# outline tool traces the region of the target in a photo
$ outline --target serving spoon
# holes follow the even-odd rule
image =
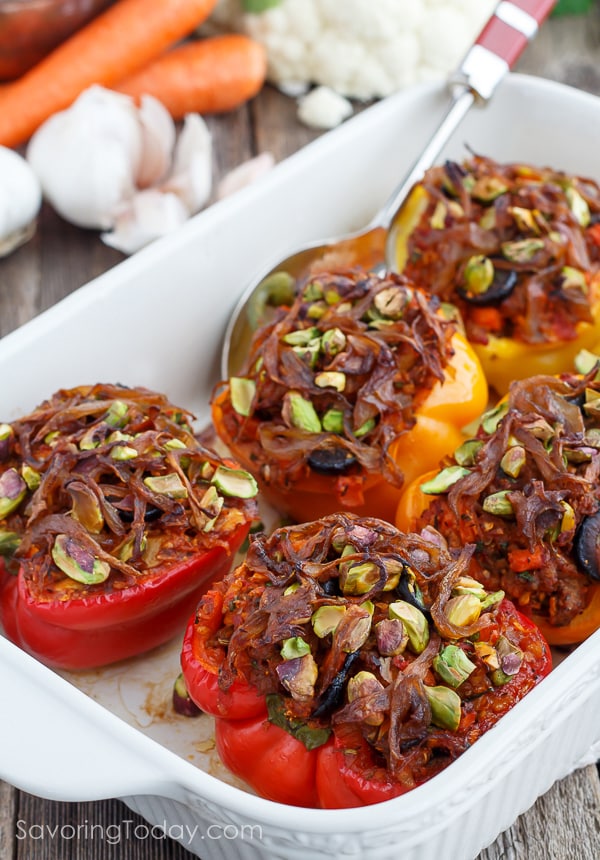
[[[366,227],[357,232],[306,245],[264,272],[247,286],[235,307],[224,336],[221,365],[222,377],[227,378],[239,372],[249,348],[254,331],[267,317],[269,308],[288,303],[292,299],[296,280],[302,276],[329,269],[359,265],[371,270],[384,264],[395,267],[396,225],[400,212],[411,190],[431,165],[475,101],[487,102],[501,81],[518,60],[527,45],[556,4],[557,0],[500,0],[481,32],[448,82],[450,104],[435,132],[401,183]]]

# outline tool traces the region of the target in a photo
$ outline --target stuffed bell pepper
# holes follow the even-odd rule
[[[300,522],[342,509],[393,520],[401,485],[451,451],[462,438],[461,428],[480,415],[487,403],[487,387],[479,362],[452,320],[443,317],[437,299],[431,299],[401,276],[351,271],[316,275],[303,285],[293,303],[255,333],[244,368],[216,391],[211,408],[216,432],[242,466],[255,475],[265,498],[279,511]]]
[[[225,765],[267,799],[298,806],[332,808],[364,806],[401,795],[439,773],[477,740],[546,675],[552,666],[548,646],[537,628],[506,599],[502,591],[489,592],[468,574],[473,546],[451,555],[442,542],[402,533],[384,521],[341,512],[313,522],[278,529],[270,536],[254,535],[244,563],[204,595],[185,635],[181,663],[187,690],[199,708],[215,716],[216,747]]]
[[[576,354],[583,348],[592,349],[600,342],[600,187],[594,181],[520,163],[502,164],[476,155],[462,164],[451,162],[431,168],[412,193],[395,226],[397,255],[396,268],[460,310],[468,339],[479,356],[489,384],[504,395],[512,380],[540,374],[554,374],[569,370]]]
[[[489,589],[502,588],[521,610],[534,618],[551,644],[563,645],[579,643],[600,627],[600,482],[600,382],[594,369],[586,375],[539,376],[512,384],[508,397],[484,416],[477,434],[462,445],[442,463],[443,469],[425,474],[408,486],[400,502],[396,522],[399,527],[420,530],[435,526],[453,548],[468,542],[476,546],[469,571]]]
[[[251,476],[199,444],[191,429],[192,415],[172,405],[165,397],[145,389],[96,384],[59,391],[30,414],[0,428],[0,550],[4,558],[0,578],[0,620],[8,637],[47,664],[65,668],[86,668],[106,664],[144,652],[170,639],[184,626],[207,585],[227,571],[255,516],[256,483]]]

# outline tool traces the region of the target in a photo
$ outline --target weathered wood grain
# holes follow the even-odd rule
[[[140,838],[135,833],[144,833],[143,821],[117,800],[92,803],[60,803],[37,798],[0,782],[0,860],[107,860],[185,860],[192,855],[171,840]],[[44,206],[36,237],[25,247],[0,263],[0,336],[7,334],[93,277],[118,263],[123,255],[103,245],[95,232],[77,230]],[[491,846],[482,852],[476,860],[596,860],[600,855],[600,784],[596,767],[588,767],[559,782]],[[319,133],[298,124],[295,103],[267,87],[251,106],[224,117],[209,119],[214,141],[214,183],[228,170],[258,152],[271,151],[278,161],[317,137]],[[559,80],[600,95],[600,5],[596,4],[587,17],[551,19],[522,58],[517,70]],[[120,825],[121,840],[112,844],[108,835],[115,832]],[[132,822],[127,829],[130,838],[124,838],[124,822]],[[79,839],[70,836],[73,831],[79,833]]]

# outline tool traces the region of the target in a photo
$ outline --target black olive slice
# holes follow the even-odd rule
[[[494,275],[494,280],[488,289],[481,293],[475,293],[471,292],[464,286],[457,287],[457,291],[461,297],[469,304],[481,306],[485,306],[497,303],[508,297],[514,289],[517,283],[517,274],[514,270],[500,269],[496,269]]]
[[[312,714],[313,717],[319,717],[326,716],[338,707],[341,703],[343,698],[344,686],[346,682],[350,668],[360,653],[355,651],[348,653],[340,670],[336,675],[330,685],[321,695],[318,703]]]
[[[152,505],[148,505],[144,517],[145,522],[150,522],[159,518],[163,512],[162,510]],[[133,522],[133,510],[129,508],[120,508],[119,513],[120,519],[127,523]]]
[[[403,600],[416,608],[428,616],[429,611],[425,605],[422,593],[416,581],[414,573],[405,566],[395,590],[398,596]]]
[[[327,447],[317,448],[311,452],[308,458],[308,465],[316,472],[324,474],[343,474],[353,466],[356,462],[356,458],[350,451],[338,446],[329,446]]]
[[[600,580],[600,510],[594,514],[584,518],[577,531],[574,541],[575,556],[579,570],[585,573],[593,580]]]

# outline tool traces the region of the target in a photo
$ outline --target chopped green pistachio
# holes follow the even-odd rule
[[[424,689],[431,708],[431,719],[433,724],[441,728],[456,731],[459,727],[461,716],[461,700],[459,695],[453,690],[444,686],[439,686],[431,687],[424,685]]]
[[[18,534],[14,532],[2,529],[0,529],[0,556],[5,557],[11,557],[19,546],[20,542],[20,538]]]
[[[527,429],[534,437],[544,442],[547,442],[555,436],[555,428],[544,419],[540,417],[531,421],[523,423],[523,427]]]
[[[522,207],[509,207],[508,211],[514,219],[519,229],[524,232],[529,231],[533,232],[539,235],[540,229],[532,211]]]
[[[382,684],[374,674],[366,670],[362,670],[348,680],[347,689],[347,696],[349,703],[358,699],[376,694],[384,689]],[[373,726],[378,726],[382,724],[385,718],[383,710],[379,711],[373,710],[369,715],[364,718],[364,722],[368,725]]]
[[[124,401],[116,400],[111,403],[104,420],[108,425],[115,427],[121,427],[125,425],[127,419],[128,409],[127,405]]]
[[[338,626],[333,634],[337,640],[337,647],[345,653],[351,653],[360,649],[364,644],[370,635],[372,623],[372,617],[370,613],[362,607],[350,606],[347,611],[353,613],[352,624],[348,625]],[[343,626],[343,634],[340,638],[340,630]]]
[[[445,468],[431,479],[421,484],[420,487],[421,491],[426,494],[439,494],[447,492],[451,486],[464,477],[469,474],[469,470],[461,466],[455,465]]]
[[[246,417],[252,414],[252,405],[256,391],[256,384],[254,380],[241,377],[231,377],[229,381],[231,405],[236,413]]]
[[[307,701],[314,696],[314,689],[318,676],[318,666],[311,653],[307,653],[286,659],[276,667],[276,672],[280,682],[296,701]]]
[[[506,401],[502,401],[496,406],[483,414],[481,420],[481,426],[486,433],[490,434],[494,433],[500,423],[507,413],[508,411],[508,404]]]
[[[371,417],[364,422],[361,426],[354,431],[354,436],[357,438],[361,438],[368,434],[375,428],[376,424],[375,418]]]
[[[476,180],[470,191],[472,197],[484,203],[489,203],[508,191],[508,186],[499,177],[491,176],[485,176]]]
[[[223,465],[219,465],[213,475],[211,481],[221,493],[227,496],[245,499],[254,498],[258,492],[258,486],[253,476],[245,470],[229,468]]]
[[[312,369],[316,366],[321,350],[321,344],[320,339],[315,339],[308,344],[303,346],[293,346],[292,349],[295,354]]]
[[[163,447],[168,450],[184,450],[188,447],[183,441],[176,437],[172,437],[164,443]]]
[[[25,497],[27,490],[27,485],[15,468],[8,468],[0,477],[0,519],[4,518],[17,509]]]
[[[314,632],[319,638],[323,638],[334,631],[337,627],[346,611],[345,605],[322,605],[313,614],[311,618],[311,622]]]
[[[33,491],[40,485],[41,479],[41,474],[24,462],[21,468],[21,474],[29,490]]]
[[[590,388],[586,388],[585,393],[585,403],[583,404],[583,408],[586,414],[592,416],[598,415],[600,412],[600,393]]]
[[[376,294],[373,301],[375,307],[383,317],[394,320],[401,319],[406,308],[411,299],[412,295],[411,291],[395,286],[391,286],[383,289]]]
[[[483,214],[479,220],[479,226],[484,230],[489,230],[487,231],[495,230],[497,221],[496,211],[494,207],[490,207],[485,210]]]
[[[344,429],[344,414],[342,410],[331,408],[322,416],[322,425],[324,430],[328,432],[342,434]]]
[[[454,458],[459,466],[466,467],[475,465],[477,454],[483,446],[482,440],[470,439],[460,445],[454,452]]]
[[[291,637],[283,641],[280,653],[284,660],[289,660],[304,656],[305,655],[310,653],[310,647],[306,641],[300,637]]]
[[[464,274],[465,283],[469,292],[475,295],[480,295],[486,293],[493,283],[495,271],[493,263],[487,256],[480,255],[470,257],[465,267]]]
[[[584,271],[571,266],[564,266],[561,270],[562,281],[561,285],[563,289],[575,289],[585,294],[587,294],[588,286]]]
[[[403,622],[398,618],[392,618],[388,619],[383,619],[375,625],[375,634],[379,653],[383,656],[395,656],[403,652],[408,645],[409,639]]]
[[[315,376],[314,381],[315,385],[320,388],[324,388],[331,387],[340,392],[344,391],[346,383],[346,376],[344,373],[337,371],[324,371]]]
[[[500,463],[502,470],[511,477],[517,478],[526,463],[526,449],[519,445],[509,448],[503,456]]]
[[[319,329],[315,327],[311,327],[304,329],[300,329],[289,332],[282,337],[283,342],[292,346],[306,346],[313,340],[321,337],[321,333]]]
[[[582,196],[572,185],[565,189],[565,194],[571,211],[580,225],[585,228],[589,226],[590,222],[590,212],[589,207],[586,201]]]
[[[436,204],[434,211],[431,216],[429,222],[431,228],[437,230],[442,230],[445,226],[446,216],[448,211],[445,203],[440,199]]]
[[[79,442],[79,446],[80,450],[92,450],[96,448],[100,445],[104,435],[103,428],[98,426],[92,426],[84,433]]]
[[[465,627],[476,621],[480,616],[482,609],[482,605],[479,597],[473,594],[463,594],[449,599],[445,606],[445,613],[447,618],[450,623],[458,627]]]
[[[574,363],[576,371],[582,375],[586,375],[594,369],[598,367],[598,362],[600,362],[600,356],[597,355],[588,350],[584,349],[579,351],[575,357]]]
[[[332,306],[339,304],[341,300],[340,294],[334,289],[327,289],[324,294],[324,299],[327,305]]]
[[[312,303],[308,308],[307,313],[307,318],[314,320],[318,320],[322,318],[326,313],[328,308],[327,304],[323,301],[322,301]]]
[[[544,248],[544,239],[524,239],[520,240],[507,242],[502,243],[501,249],[504,257],[511,262],[520,263],[527,263],[534,259],[536,254]]]
[[[448,645],[432,660],[432,667],[441,680],[447,683],[452,687],[457,688],[466,680],[475,669],[476,665],[470,660],[465,652],[458,645]]]
[[[315,280],[309,283],[304,289],[302,299],[307,302],[313,302],[323,298],[323,287],[321,281]]]
[[[367,593],[376,585],[380,578],[381,574],[379,567],[373,562],[369,561],[353,565],[349,564],[340,566],[339,582],[342,592],[346,595],[358,595]]]
[[[50,431],[44,438],[44,442],[51,447],[55,446],[58,440],[60,435],[59,431]]]
[[[503,600],[505,596],[505,592],[502,590],[497,590],[499,591],[489,593],[485,598],[481,600],[481,609],[484,610],[489,608],[499,603]]]
[[[294,593],[300,588],[300,584],[298,582],[294,582],[284,590],[283,594],[284,596],[288,596]]]
[[[347,340],[346,336],[342,330],[336,327],[328,330],[322,335],[321,340],[322,348],[327,355],[334,356],[343,351],[346,347]]]
[[[485,512],[494,515],[504,517],[512,517],[514,514],[514,509],[508,497],[509,490],[497,492],[486,497],[483,502],[482,507]]]
[[[290,391],[284,397],[284,405],[289,413],[289,418],[291,425],[311,433],[320,433],[322,428],[320,420],[312,403],[306,399],[298,392]]]
[[[218,494],[215,486],[211,485],[206,491],[200,500],[199,505],[204,515],[208,518],[203,527],[203,532],[208,533],[213,529],[221,511],[224,505],[224,498]]]
[[[144,484],[153,492],[166,495],[170,498],[177,499],[187,498],[188,492],[180,477],[177,473],[169,473],[169,474],[157,476],[149,476],[143,479]]]
[[[13,435],[13,430],[10,424],[4,423],[0,423],[0,441],[5,441]]]
[[[491,676],[492,681],[495,685],[499,686],[504,684],[511,680],[514,675],[518,674],[523,661],[523,652],[515,646],[505,637],[501,635],[498,640],[495,647],[498,656],[499,668],[494,671]]]
[[[429,641],[429,628],[426,616],[418,609],[407,602],[400,600],[389,604],[388,613],[390,619],[398,619],[403,623],[409,642],[412,651],[417,654],[422,653]]]
[[[382,590],[385,591],[389,591],[396,588],[402,575],[406,568],[404,564],[400,560],[392,558],[382,559],[385,571],[387,576],[387,580]]]
[[[110,565],[97,558],[77,544],[74,540],[63,534],[58,534],[55,539],[51,553],[53,561],[61,571],[74,580],[87,585],[97,584],[106,581],[110,573]]]
[[[131,441],[134,437],[130,434],[124,433],[120,430],[116,430],[111,433],[106,439],[106,444],[113,444],[119,442],[124,442]]]
[[[482,584],[473,578],[467,576],[463,576],[456,580],[451,591],[451,595],[454,596],[469,594],[475,595],[480,600],[484,599],[487,593]]]
[[[112,459],[123,461],[133,459],[137,457],[138,453],[136,449],[126,445],[119,444],[113,447],[110,453]]]

